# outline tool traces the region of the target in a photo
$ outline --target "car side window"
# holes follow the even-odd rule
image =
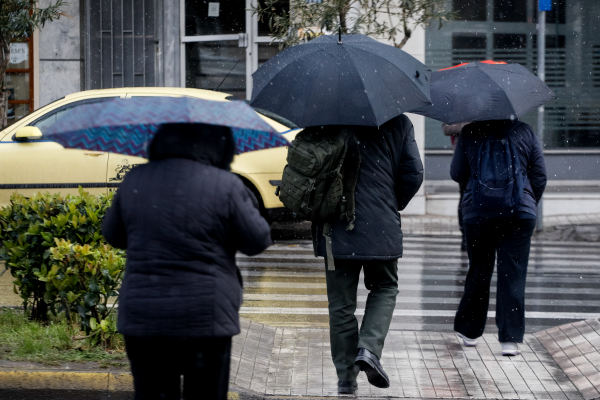
[[[83,105],[109,101],[118,98],[117,96],[113,97],[104,97],[91,99],[87,99],[73,102],[65,105],[54,110],[46,114],[29,124],[29,126],[33,126],[39,128],[43,135],[45,133],[46,129],[62,118],[69,114],[74,112],[78,112],[77,108]]]

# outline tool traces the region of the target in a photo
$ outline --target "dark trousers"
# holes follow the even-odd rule
[[[365,348],[381,358],[384,342],[388,332],[396,302],[398,282],[397,264],[399,260],[353,260],[335,259],[335,270],[331,271],[326,269],[326,276],[330,325],[330,338],[332,357],[340,381],[350,381],[356,379],[359,371],[355,369],[354,364],[359,348]],[[357,291],[360,273],[363,268],[365,287],[370,291],[368,295],[363,320],[359,331],[358,321],[354,314],[357,306]]]
[[[497,256],[497,267],[496,324],[499,330],[499,341],[522,343],[525,326],[525,292],[527,268],[529,258],[531,238],[536,224],[534,219],[494,218],[481,223],[464,223],[469,261],[469,269],[466,280],[464,293],[455,317],[454,330],[470,338],[480,337],[484,332],[489,304],[490,285]]]
[[[136,400],[158,399],[177,400],[181,399],[181,376],[183,376],[183,399],[188,400],[204,399],[211,400],[226,400],[228,391],[231,345],[231,338],[197,338],[189,339],[167,338],[148,338],[125,336],[127,354],[130,361],[134,384]]]
[[[466,189],[466,185],[462,184],[459,184],[459,194],[460,194],[458,206],[458,218],[459,226],[462,236],[463,242],[465,241],[465,237],[464,226],[462,210],[462,199],[464,195],[464,193]]]

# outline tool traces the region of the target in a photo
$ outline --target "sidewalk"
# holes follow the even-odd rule
[[[520,399],[583,400],[600,399],[600,320],[588,320],[553,328],[538,333],[525,335],[525,342],[521,347],[523,354],[515,357],[500,357],[500,347],[493,335],[485,334],[476,348],[467,348],[461,345],[453,333],[398,331],[390,332],[385,345],[382,363],[391,380],[391,386],[388,390],[374,388],[367,383],[364,373],[359,376],[359,399],[391,398]],[[337,380],[330,353],[328,329],[277,328],[242,319],[242,334],[235,337],[232,352],[230,400],[247,399],[323,398],[337,396]],[[133,397],[132,379],[126,365],[101,369],[94,363],[81,364],[71,363],[56,367],[48,367],[35,363],[0,361],[0,398],[23,399],[39,398],[50,399],[79,398],[94,398],[129,399]]]
[[[391,388],[384,390],[369,385],[364,374],[359,375],[359,398],[462,398],[588,400],[600,398],[600,320],[588,320],[565,325],[534,334],[525,334],[525,342],[521,347],[523,354],[516,357],[504,357],[500,355],[500,345],[492,334],[485,334],[476,348],[467,348],[461,345],[453,333],[396,331],[391,331],[385,345],[382,363],[391,380]],[[329,331],[325,329],[276,328],[243,319],[243,333],[235,338],[232,354],[231,382],[237,386],[268,396],[337,396],[337,379],[331,358],[329,343]]]

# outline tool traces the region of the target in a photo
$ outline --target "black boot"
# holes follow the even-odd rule
[[[356,392],[358,388],[357,382],[358,381],[355,380],[351,381],[338,381],[338,394],[346,394],[355,395]]]
[[[390,386],[389,379],[382,367],[377,356],[376,356],[368,350],[361,348],[355,361],[355,364],[359,365],[362,371],[366,373],[369,383],[379,388],[387,388]]]

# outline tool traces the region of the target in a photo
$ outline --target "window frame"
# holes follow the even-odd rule
[[[6,75],[28,73],[29,75],[29,100],[8,100],[9,105],[13,104],[14,105],[25,104],[29,105],[29,113],[34,112],[34,67],[33,36],[31,36],[25,40],[13,42],[16,43],[28,43],[28,56],[29,64],[27,69],[19,68],[10,68],[6,70]],[[17,121],[15,115],[15,124]]]

